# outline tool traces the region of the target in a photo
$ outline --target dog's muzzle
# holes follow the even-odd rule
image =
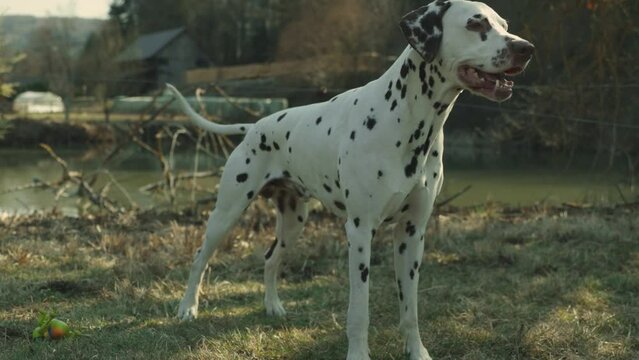
[[[513,40],[506,43],[511,56],[511,63],[509,68],[501,72],[491,73],[483,71],[476,67],[469,65],[463,65],[458,68],[458,77],[468,90],[494,101],[504,101],[510,98],[513,92],[514,82],[507,78],[521,74],[525,69],[532,58],[535,48],[530,42],[523,40]]]

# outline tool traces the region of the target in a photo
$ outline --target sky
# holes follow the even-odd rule
[[[0,0],[0,14],[9,15],[30,15],[43,17],[50,16],[73,16],[89,18],[107,18],[109,6],[112,0]]]

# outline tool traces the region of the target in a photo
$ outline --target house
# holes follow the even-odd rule
[[[117,56],[116,60],[121,66],[127,80],[141,84],[135,87],[138,92],[145,92],[163,86],[168,82],[179,86],[185,83],[186,70],[209,65],[208,59],[186,32],[185,28],[181,27],[143,35],[139,37],[122,52]]]

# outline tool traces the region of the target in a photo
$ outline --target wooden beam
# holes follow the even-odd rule
[[[334,73],[353,72],[379,72],[386,68],[394,59],[380,56],[377,54],[362,54],[354,56],[334,55],[327,55],[305,60],[276,62],[271,63],[195,69],[187,71],[186,76],[186,84],[216,83],[224,80],[241,79],[250,79],[268,77],[275,77],[296,75],[320,72]]]

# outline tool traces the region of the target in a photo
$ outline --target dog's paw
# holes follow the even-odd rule
[[[352,349],[349,347],[348,355],[347,356],[347,360],[370,360],[370,356],[367,347],[364,347],[360,349]]]
[[[180,321],[188,321],[196,319],[198,314],[198,304],[184,299],[180,302],[177,317]]]
[[[418,343],[411,347],[412,346],[407,346],[405,352],[406,350],[406,359],[411,360],[432,360],[426,348],[420,343]]]
[[[285,316],[286,315],[286,311],[283,306],[280,300],[278,299],[279,300],[271,301],[265,300],[265,302],[266,312],[268,316],[281,317]]]

